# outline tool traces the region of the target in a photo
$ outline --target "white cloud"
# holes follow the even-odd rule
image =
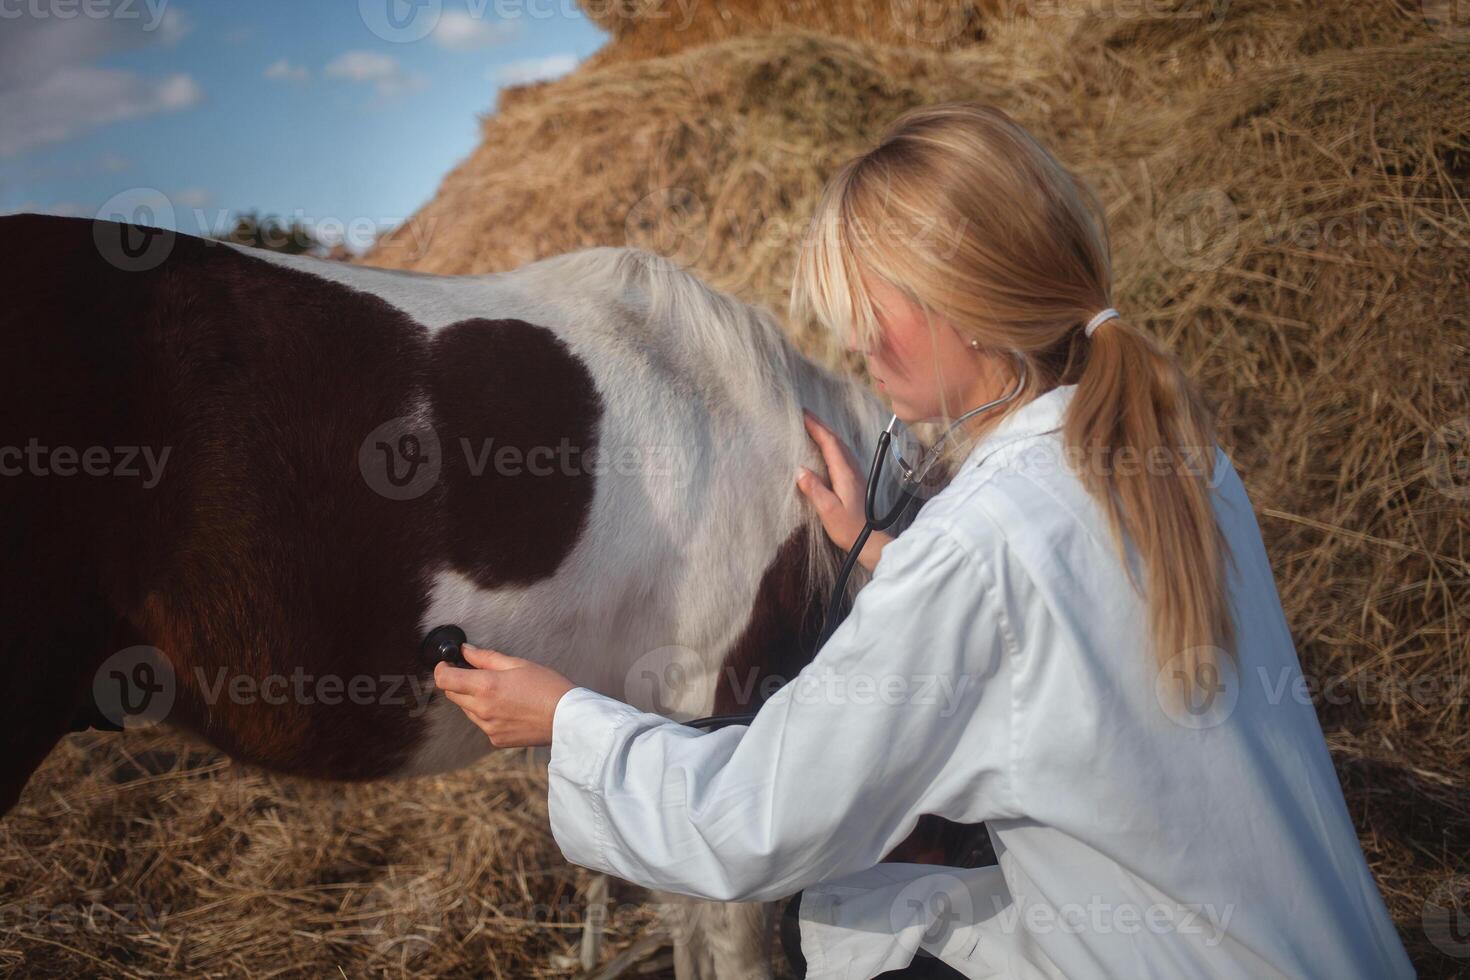
[[[325,73],[328,77],[342,78],[356,82],[370,82],[397,75],[403,70],[395,58],[389,55],[364,50],[348,51],[339,56],[326,66]]]
[[[491,21],[473,15],[466,11],[444,11],[430,36],[441,46],[449,50],[462,51],[476,50],[503,44],[519,35],[518,22]]]
[[[192,30],[192,24],[177,10],[170,7],[164,10],[156,27],[151,30],[155,38],[153,43],[165,45],[174,45]]]
[[[560,77],[575,69],[578,60],[576,55],[571,53],[560,53],[542,57],[522,59],[497,66],[490,75],[490,79],[503,86],[518,85]]]
[[[86,67],[75,67],[56,72],[31,87],[0,92],[0,157],[13,157],[41,145],[64,141],[77,133],[111,123],[189,108],[203,100],[203,90],[191,76],[178,74],[161,79],[146,79],[130,72]]]
[[[190,31],[191,25],[179,11],[168,7],[155,21],[145,15],[134,18],[110,17],[36,18],[32,17],[6,18],[0,31],[0,90],[7,90],[40,81],[42,77],[56,71],[92,63],[109,54],[142,48],[174,45]],[[141,14],[146,11],[146,5],[139,4],[136,9]]]
[[[294,65],[285,58],[281,58],[267,66],[264,72],[264,77],[271,80],[284,81],[299,83],[307,81],[310,77],[308,69],[304,66]]]
[[[191,76],[184,74],[176,74],[165,79],[156,86],[157,105],[160,109],[174,111],[190,107],[197,104],[203,100],[203,89]]]
[[[358,84],[371,85],[380,97],[387,99],[420,91],[427,87],[427,81],[421,77],[407,73],[394,56],[364,50],[354,50],[340,55],[326,66],[323,73],[327,77],[341,79]]]
[[[152,79],[133,72],[98,68],[94,62],[115,52],[175,44],[190,31],[190,23],[176,10],[164,8],[154,16],[155,7],[141,4],[130,7],[138,16],[126,17],[120,11],[114,17],[26,18],[7,20],[0,34],[0,157],[14,157],[46,144],[63,141],[88,130],[111,123],[187,108],[201,101],[204,93],[192,76],[181,74]]]

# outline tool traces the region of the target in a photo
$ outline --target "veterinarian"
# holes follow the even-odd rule
[[[773,900],[799,892],[800,947],[808,977],[867,977],[908,966],[921,948],[964,977],[1388,978],[1414,974],[1363,856],[1304,681],[1251,506],[1193,383],[1128,315],[1113,315],[1109,249],[1101,209],[1077,178],[1000,110],[951,103],[905,113],[871,151],[843,165],[827,185],[800,253],[792,301],[793,323],[812,314],[867,357],[869,372],[902,421],[948,420],[1021,384],[1020,397],[966,424],[952,479],[895,539],[875,533],[861,556],[873,576],[828,644],[745,725],[704,733],[571,683],[550,669],[494,651],[465,648],[477,671],[440,665],[435,680],[499,746],[550,744],[550,827],[568,861],[650,887],[718,900]],[[795,478],[837,546],[849,547],[863,524],[863,484],[853,457],[817,419],[808,421],[831,483],[806,470]],[[968,869],[880,862],[925,813],[988,826],[999,866]]]

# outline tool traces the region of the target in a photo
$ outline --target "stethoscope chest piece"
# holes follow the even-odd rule
[[[464,659],[461,648],[468,640],[463,628],[453,624],[445,624],[434,628],[426,635],[421,644],[421,656],[424,662],[430,665],[443,661],[460,668],[467,668],[471,665]]]

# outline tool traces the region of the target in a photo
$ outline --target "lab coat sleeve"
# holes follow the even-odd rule
[[[564,694],[555,711],[549,767],[549,811],[552,834],[569,861],[653,888],[717,900],[769,900],[788,895],[812,883],[872,866],[906,836],[922,813],[933,813],[968,822],[1019,814],[1012,769],[1009,675],[1001,667],[1015,648],[991,565],[946,531],[916,524],[889,545],[849,615],[812,662],[768,700],[751,724],[704,733],[581,687]]]

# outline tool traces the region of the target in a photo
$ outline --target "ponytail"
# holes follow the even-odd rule
[[[1157,667],[1177,672],[1186,693],[1218,667],[1217,659],[1234,649],[1234,631],[1225,579],[1228,546],[1215,518],[1210,493],[1215,477],[1215,440],[1213,423],[1200,395],[1173,358],[1146,335],[1118,318],[1095,329],[1062,430],[1069,459],[1076,461],[1076,474],[1105,512],[1125,569],[1141,594],[1146,590],[1150,632]],[[1125,542],[1131,542],[1140,568],[1133,567]]]

